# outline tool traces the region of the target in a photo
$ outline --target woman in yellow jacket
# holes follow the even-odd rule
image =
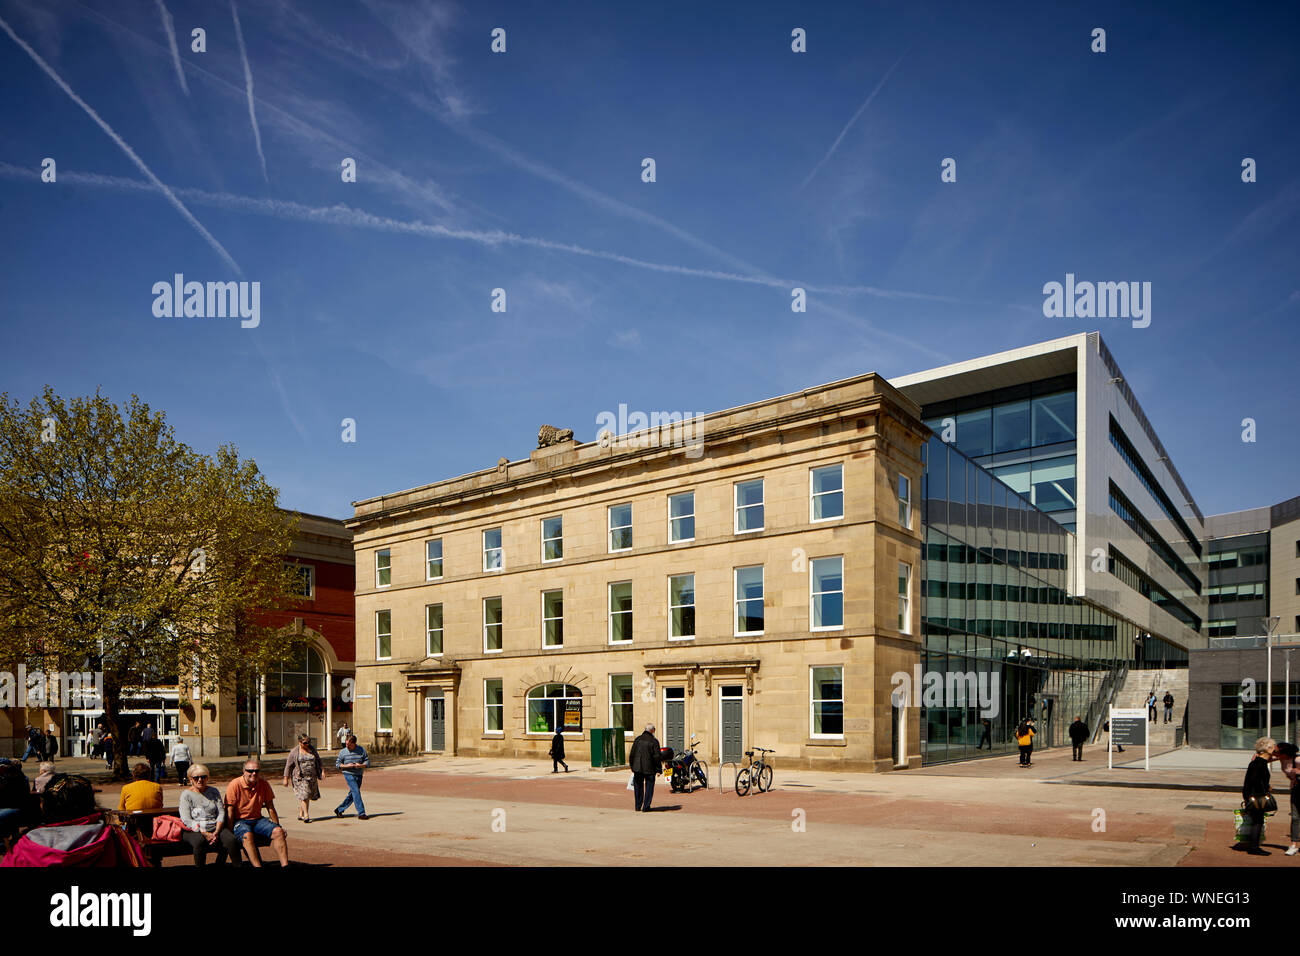
[[[1016,732],[1016,737],[1020,754],[1020,767],[1031,766],[1031,758],[1033,747],[1033,739],[1035,732],[1031,724],[1027,721],[1022,721]]]

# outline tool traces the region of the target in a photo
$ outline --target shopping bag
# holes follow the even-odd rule
[[[629,779],[626,789],[629,791],[635,791],[634,783],[635,777],[634,773]]]

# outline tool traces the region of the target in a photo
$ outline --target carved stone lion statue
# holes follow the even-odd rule
[[[574,434],[572,429],[561,429],[545,424],[540,427],[538,434],[538,447],[543,448],[573,439]]]

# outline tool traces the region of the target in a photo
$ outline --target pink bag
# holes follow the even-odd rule
[[[153,841],[179,842],[185,829],[184,825],[178,817],[170,815],[161,815],[154,818],[152,836]]]

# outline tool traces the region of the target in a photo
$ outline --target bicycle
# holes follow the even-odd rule
[[[766,761],[763,755],[776,752],[769,749],[757,747],[753,750],[745,751],[745,756],[750,758],[750,764],[739,772],[736,778],[735,788],[738,795],[743,796],[748,794],[751,784],[757,787],[759,792],[765,792],[771,789],[773,778],[773,769]],[[755,751],[760,752],[760,756],[755,760]]]

